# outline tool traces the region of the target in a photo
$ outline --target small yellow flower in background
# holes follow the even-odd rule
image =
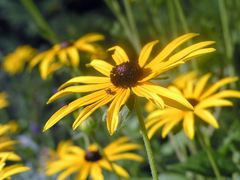
[[[73,42],[71,42],[65,41],[59,44],[54,45],[53,47],[48,50],[42,52],[35,56],[31,61],[29,65],[30,69],[34,67],[38,64],[40,64],[39,67],[40,72],[42,79],[45,79],[51,74],[60,68],[64,66],[71,66],[75,68],[77,68],[79,65],[80,60],[79,51],[86,52],[92,55],[97,55],[100,48],[93,43],[104,39],[104,36],[100,34],[95,33],[89,34],[88,34],[84,36]]]
[[[1,92],[0,95],[0,109],[7,107],[9,104],[7,98],[8,97],[7,93],[3,92]]]
[[[88,176],[95,180],[103,180],[104,178],[102,171],[102,169],[109,170],[107,171],[112,171],[125,178],[128,178],[129,176],[128,172],[120,166],[115,163],[115,161],[122,160],[133,160],[138,162],[143,161],[143,158],[136,154],[128,151],[137,150],[141,148],[140,144],[130,143],[127,137],[122,137],[103,148],[103,154],[99,151],[98,147],[94,144],[90,145],[87,150],[83,150],[83,149],[77,146],[73,145],[71,141],[61,142],[58,147],[55,157],[58,158],[51,158],[47,165],[46,174],[50,176],[59,172],[61,172],[58,177],[58,180],[61,180],[66,178],[72,174],[77,172],[76,179],[83,180],[88,178]]]
[[[144,46],[140,53],[138,60],[130,60],[124,50],[120,46],[115,46],[109,49],[109,51],[113,52],[112,57],[116,64],[115,66],[112,65],[102,60],[95,60],[91,61],[90,65],[105,76],[81,76],[73,78],[68,81],[60,87],[58,92],[51,97],[48,102],[49,103],[63,96],[73,93],[84,93],[93,91],[97,91],[82,97],[61,108],[54,114],[50,118],[45,125],[44,130],[45,131],[51,127],[68,114],[82,107],[84,107],[72,125],[74,130],[97,109],[102,106],[112,101],[108,109],[106,120],[108,130],[111,135],[115,132],[118,126],[119,119],[118,115],[121,108],[127,101],[131,93],[131,92],[140,97],[144,97],[153,102],[161,108],[165,108],[165,105],[187,110],[191,110],[192,106],[183,96],[171,91],[150,81],[167,71],[179,65],[184,63],[191,58],[215,51],[215,48],[205,48],[208,46],[213,44],[213,41],[205,41],[189,46],[178,52],[173,53],[178,47],[187,41],[199,35],[194,33],[188,33],[177,38],[170,43],[148,63],[152,49],[156,45],[158,41],[154,41],[149,43]],[[71,86],[75,84],[82,84],[80,85]]]
[[[3,62],[2,67],[8,74],[13,75],[14,75],[23,71],[25,66],[27,62],[29,62],[34,55],[36,51],[35,49],[28,45],[23,45],[25,46],[20,46],[13,52],[9,54],[4,58]]]
[[[211,75],[207,74],[203,76],[198,80],[194,79],[195,73],[189,73],[178,78],[174,81],[172,86],[169,86],[169,89],[173,91],[183,95],[192,105],[194,107],[194,111],[185,111],[169,107],[165,109],[161,110],[157,110],[153,112],[147,117],[146,126],[148,130],[148,135],[150,139],[162,126],[162,138],[166,137],[173,127],[177,126],[182,120],[183,124],[183,128],[185,133],[190,139],[194,139],[194,129],[196,117],[216,128],[220,127],[217,121],[213,115],[208,109],[214,107],[229,106],[233,106],[232,102],[225,98],[240,98],[240,91],[232,90],[224,90],[217,92],[221,87],[227,84],[237,81],[239,79],[236,77],[229,77],[222,79],[215,83],[210,86],[206,85]]]
[[[20,164],[8,165],[8,161],[20,161],[21,159],[15,152],[14,154],[14,149],[13,144],[14,146],[17,142],[18,141],[11,140],[8,136],[7,134],[13,132],[15,132],[16,128],[16,123],[14,122],[9,122],[11,123],[4,124],[0,124],[0,180],[8,178],[12,176],[13,175],[29,170],[29,168],[25,166]]]

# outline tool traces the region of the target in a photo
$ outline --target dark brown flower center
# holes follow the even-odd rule
[[[189,102],[193,107],[197,105],[199,102],[197,99],[193,98],[187,98],[187,99]]]
[[[68,47],[72,45],[72,43],[67,41],[64,41],[60,43],[60,48],[63,49]]]
[[[137,63],[131,62],[127,62],[116,66],[113,68],[110,74],[111,81],[115,86],[125,88],[136,86],[139,79],[140,80],[142,78],[143,74],[143,70]]]
[[[94,162],[99,160],[103,158],[102,157],[100,153],[98,152],[100,151],[86,151],[85,154],[85,160],[87,161]]]

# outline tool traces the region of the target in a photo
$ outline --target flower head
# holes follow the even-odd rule
[[[32,58],[35,53],[35,49],[34,49],[30,46],[26,45],[18,47],[14,52],[13,52],[9,54],[4,58],[3,63],[3,67],[4,71],[5,71],[11,75],[14,75],[18,73],[22,72],[27,62]]]
[[[7,107],[9,104],[7,98],[8,95],[6,94],[8,93],[2,92],[0,94],[0,109]]]
[[[58,179],[64,179],[74,173],[77,173],[77,179],[86,179],[90,175],[92,179],[96,179],[100,180],[105,178],[102,173],[102,169],[109,170],[107,171],[112,171],[125,178],[129,177],[127,171],[120,166],[115,163],[115,161],[122,160],[127,160],[142,161],[143,159],[138,155],[129,151],[140,149],[140,147],[138,144],[130,143],[127,137],[122,137],[103,148],[102,153],[99,149],[95,144],[89,145],[88,149],[84,150],[77,146],[73,145],[71,141],[61,142],[57,149],[57,153],[54,158],[51,159],[48,163],[46,173],[48,175],[52,175],[56,173],[61,171],[60,175],[59,175]]]
[[[77,68],[79,64],[80,60],[78,51],[86,52],[94,55],[99,53],[98,52],[99,48],[95,45],[93,43],[104,39],[103,35],[92,33],[94,34],[88,34],[84,36],[73,42],[71,42],[65,41],[55,45],[51,48],[47,50],[40,53],[34,57],[30,63],[30,69],[31,69],[38,64],[40,64],[40,72],[42,79],[46,79],[47,78],[49,74],[51,74],[60,68],[67,65],[67,66],[71,65],[73,67]]]
[[[159,129],[163,126],[162,133],[162,137],[166,137],[169,132],[177,125],[182,121],[183,123],[183,128],[185,133],[190,139],[194,139],[194,129],[196,118],[200,119],[206,123],[209,124],[215,128],[219,127],[217,120],[209,110],[211,107],[231,106],[234,104],[230,101],[225,98],[240,98],[240,91],[232,90],[224,90],[217,92],[221,87],[229,83],[235,82],[239,78],[233,77],[229,77],[222,79],[215,83],[210,86],[207,86],[207,83],[211,75],[207,74],[203,76],[198,80],[194,77],[197,73],[189,73],[176,79],[173,83],[173,85],[169,86],[169,89],[177,93],[182,94],[192,105],[195,111],[185,111],[174,108],[169,107],[165,109],[161,110],[157,110],[151,113],[148,117],[146,122],[146,126],[148,129],[148,136],[151,138],[157,131]]]
[[[153,47],[159,41],[154,41],[147,44],[142,49],[138,60],[130,60],[124,50],[120,46],[115,46],[109,49],[109,51],[113,52],[112,57],[115,62],[114,66],[102,60],[95,60],[91,61],[90,65],[105,76],[83,76],[72,78],[61,86],[58,92],[49,99],[48,103],[53,101],[63,96],[73,93],[81,93],[95,91],[97,91],[80,98],[63,107],[50,117],[45,126],[44,131],[51,127],[66,115],[82,107],[84,107],[73,124],[73,129],[75,129],[98,108],[110,102],[111,102],[107,114],[107,128],[110,134],[112,134],[117,130],[119,118],[118,114],[121,108],[127,101],[131,93],[141,97],[144,97],[153,102],[161,108],[165,108],[165,105],[187,110],[192,110],[192,105],[187,100],[177,93],[171,91],[150,81],[162,73],[184,63],[191,58],[214,51],[214,48],[205,48],[214,43],[211,41],[200,42],[175,53],[172,52],[186,41],[198,35],[196,34],[190,33],[179,37],[171,42],[147,64]],[[85,84],[83,85],[74,85],[76,84]]]
[[[7,161],[20,161],[21,159],[15,152],[14,154],[14,149],[13,145],[17,143],[17,141],[11,140],[6,133],[13,132],[16,130],[16,124],[14,123],[9,123],[7,124],[0,124],[0,179],[6,179],[12,176],[12,175],[16,174],[29,170],[29,168],[22,165],[21,164],[7,165]]]

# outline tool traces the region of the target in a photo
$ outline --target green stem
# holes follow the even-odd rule
[[[132,11],[129,1],[130,0],[124,0],[123,3],[124,1],[124,6],[125,8],[128,21],[130,28],[132,32],[132,36],[134,37],[135,47],[136,51],[139,53],[141,50],[141,45],[138,30],[137,32],[136,24]]]
[[[148,160],[150,165],[152,175],[153,179],[154,180],[158,180],[158,177],[156,165],[154,160],[153,153],[151,146],[150,141],[147,135],[147,131],[145,126],[143,116],[142,118],[141,108],[139,103],[137,99],[135,101],[135,108],[137,115],[140,127],[141,132],[143,139],[146,151],[147,151]]]
[[[189,30],[185,14],[184,13],[181,3],[179,1],[181,0],[173,0],[174,6],[175,4],[176,11],[180,19],[181,24],[183,28],[183,31],[186,33],[190,32],[189,31]],[[198,69],[198,68],[197,64],[195,60],[193,60],[191,61],[193,69],[197,71]],[[193,42],[189,41],[189,45],[193,44],[191,43]]]
[[[232,63],[233,53],[233,45],[231,39],[229,27],[228,18],[227,12],[224,0],[218,0],[218,4],[219,8],[220,18],[222,26],[224,42],[225,49],[226,53],[226,58],[227,56],[228,63]],[[234,75],[232,74],[230,73],[230,75]]]
[[[42,36],[47,39],[53,43],[59,42],[58,41],[57,36],[48,24],[47,22],[41,14],[39,10],[34,3],[33,0],[21,0],[21,1],[23,5],[28,11],[31,15],[35,21],[35,22],[38,26],[40,30]]]
[[[221,176],[218,166],[215,159],[213,155],[213,151],[211,147],[210,143],[204,135],[201,130],[199,126],[197,126],[197,133],[200,143],[202,147],[206,152],[211,165],[214,173],[216,177],[217,180],[221,180],[222,179]]]

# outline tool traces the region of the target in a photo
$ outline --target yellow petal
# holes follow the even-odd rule
[[[0,175],[1,179],[5,179],[12,176],[13,175],[21,173],[29,170],[31,168],[27,167],[26,167],[22,165],[16,164],[18,165],[12,165],[5,168],[1,170]]]
[[[80,169],[80,167],[76,166],[72,166],[74,167],[69,167],[68,169],[64,171],[58,176],[57,180],[64,180],[69,176]]]
[[[74,130],[87,118],[97,109],[102,106],[110,102],[115,96],[109,95],[108,97],[106,94],[106,97],[99,101],[97,101],[97,102],[90,105],[89,105],[82,110],[81,111],[80,113],[74,122],[72,126],[72,127]]]
[[[208,97],[207,99],[203,99],[205,100],[215,98],[240,98],[240,91],[232,90],[224,90],[220,92]]]
[[[50,64],[53,59],[55,55],[55,54],[51,52],[52,53],[47,54],[42,61],[40,65],[40,72],[42,79],[46,79],[47,77],[48,72],[49,70]]]
[[[188,112],[186,113],[185,114],[183,124],[184,131],[187,136],[192,140],[194,137],[195,132],[194,129],[194,114],[192,112]]]
[[[191,59],[201,56],[203,54],[211,53],[217,50],[214,48],[202,48],[204,49],[200,49],[193,52],[183,58],[184,61],[189,61],[187,60]]]
[[[107,77],[91,76],[77,76],[79,77],[75,77],[69,80],[60,86],[58,90],[60,90],[70,85],[80,83],[89,84],[93,84],[106,83],[110,82],[110,79]]]
[[[72,66],[77,68],[79,64],[79,59],[80,61],[79,56],[79,54],[77,49],[74,47],[70,47],[72,48],[68,48],[67,51],[71,61]]]
[[[156,41],[152,41],[152,42],[146,44],[141,51],[140,54],[138,61],[140,67],[143,67],[146,63],[149,57],[151,52],[152,52],[152,49],[154,46],[155,45],[159,42],[157,39]]]
[[[107,158],[111,161],[124,160],[130,160],[139,161],[143,161],[143,158],[140,156],[136,154],[132,153],[120,153],[122,154],[112,155]]]
[[[82,106],[90,104],[100,100],[101,99],[106,96],[106,92],[104,90],[100,90],[100,91],[95,92],[91,94],[85,96],[76,100],[65,106],[64,106],[61,108],[56,112],[52,115],[46,123],[44,127],[43,131],[45,131],[50,128],[64,117],[70,113],[74,111]]]
[[[105,147],[104,152],[110,156],[110,154],[112,158],[113,157],[117,154],[122,153],[128,151],[134,150],[141,149],[141,146],[137,144],[131,143],[125,143],[127,144],[122,144],[114,147],[110,147],[113,149],[107,148],[106,149]]]
[[[174,107],[181,110],[192,110],[193,108],[191,104],[182,96],[177,93],[171,91],[163,87],[156,85],[152,84],[148,83],[150,84],[145,83],[144,86],[149,91],[155,93],[157,93],[163,100],[165,104],[169,106]]]
[[[105,160],[103,160],[98,163],[104,168],[110,171],[113,171],[112,167],[114,168],[114,171],[119,175],[125,178],[129,178],[129,176],[126,170],[124,169],[120,166],[114,163],[112,163],[112,166],[109,164],[110,163]]]
[[[182,44],[190,39],[199,35],[200,34],[192,33],[187,33],[189,34],[185,34],[177,38],[172,41],[157,55],[146,67],[146,68],[154,66],[157,64],[158,64],[166,59],[176,48]]]
[[[216,107],[227,106],[231,106],[234,104],[231,101],[222,99],[217,99],[213,98],[215,99],[202,100],[195,108],[198,109],[203,109],[211,107]]]
[[[103,89],[109,87],[111,87],[111,84],[109,83],[104,83],[102,84],[87,85],[75,86],[71,86],[64,89],[56,93],[52,96],[50,97],[49,102],[55,101],[57,99],[67,95],[71,93],[78,93],[89,92],[98,90]]]
[[[186,97],[187,98],[192,96],[193,92],[193,88],[194,84],[193,86],[193,81],[188,81],[186,84],[186,86],[183,90],[184,97]]]
[[[43,52],[39,54],[34,57],[29,63],[29,70],[33,70],[31,69],[35,66],[45,57],[46,53],[47,52]]]
[[[89,175],[90,171],[91,165],[90,163],[86,163],[81,166],[81,170],[78,174],[76,178],[78,180],[86,180]]]
[[[198,98],[203,91],[206,85],[206,84],[211,76],[210,72],[209,74],[207,74],[202,77],[201,78],[196,84],[193,95],[195,98]]]
[[[201,109],[197,109],[195,112],[196,115],[200,118],[207,123],[211,125],[215,128],[219,128],[219,126],[217,120],[215,118],[209,111]]]
[[[62,50],[58,52],[58,57],[59,59],[62,64],[69,65],[68,61],[67,52],[65,49]]]
[[[150,140],[156,132],[166,123],[170,120],[169,118],[165,118],[163,119],[158,119],[158,121],[156,121],[154,125],[151,126],[153,127],[148,128],[148,136]]]
[[[122,63],[130,61],[129,60],[129,59],[127,55],[123,49],[119,46],[115,46],[113,47],[108,49],[108,51],[114,51],[112,55],[112,57],[116,64],[118,65]]]
[[[140,86],[133,87],[132,90],[137,96],[144,97],[146,98],[155,104],[161,109],[163,109],[165,106],[163,101],[161,97],[155,93],[152,92],[145,88],[143,87],[145,86],[138,85]]]
[[[110,77],[110,73],[112,70],[113,66],[110,64],[102,60],[92,60],[90,64],[91,66],[104,75],[107,75],[105,76]]]
[[[176,116],[170,119],[170,121],[165,124],[162,130],[162,137],[165,138],[172,129],[178,122],[179,124],[179,121],[183,119],[182,118],[181,116],[177,116],[176,114]]]
[[[105,38],[104,35],[97,33],[91,33],[87,34],[81,37],[81,39],[80,37],[78,41],[85,42],[91,42],[103,40]]]
[[[92,179],[95,180],[103,180],[104,179],[100,166],[97,164],[93,164],[91,168],[91,173],[90,171]]]
[[[202,94],[200,98],[202,99],[207,97],[211,95],[216,92],[219,88],[227,84],[237,81],[239,79],[236,77],[228,77],[226,78],[225,78],[217,82],[210,87]]]
[[[119,116],[119,112],[121,108],[126,102],[130,95],[130,89],[125,89],[121,91],[120,91],[117,96],[113,101],[108,109],[106,122],[107,124],[107,128],[109,132],[110,136],[111,135],[116,131],[118,124]]]
[[[177,77],[172,83],[173,84],[177,87],[181,89],[182,89],[184,88],[186,83],[190,81],[194,80],[197,74],[197,72],[192,71],[190,72],[189,72],[183,75]]]

